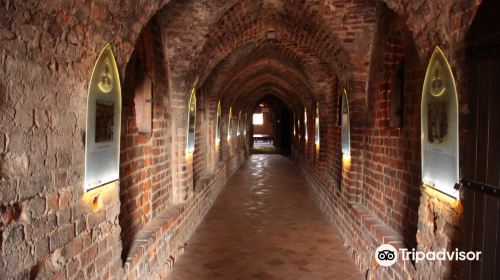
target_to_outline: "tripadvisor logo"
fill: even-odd
[[[397,260],[397,251],[395,247],[389,244],[383,244],[376,249],[375,255],[375,259],[379,265],[386,267],[387,266],[392,266]]]
[[[411,251],[405,248],[400,248],[399,251],[393,246],[389,244],[383,244],[376,249],[375,254],[375,259],[378,264],[385,267],[391,266],[398,261],[398,254],[403,261],[411,260],[417,263],[424,260],[435,261],[435,260],[444,261],[448,260],[451,261],[479,261],[482,253],[481,251],[467,251],[460,251],[457,249],[450,251],[443,250],[435,252],[436,251],[431,251],[427,252],[417,251],[413,248]]]

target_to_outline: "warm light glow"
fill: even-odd
[[[344,153],[342,156],[342,161],[344,165],[347,164],[349,164],[350,166],[351,158],[350,154],[348,154]]]
[[[119,180],[103,185],[100,187],[89,191],[85,193],[82,197],[81,201],[85,206],[89,206],[92,211],[96,212],[102,209],[104,205],[104,200],[108,198],[111,194],[111,193],[117,189],[119,185]]]
[[[263,113],[257,113],[253,114],[253,124],[256,125],[263,125],[264,122],[263,117]]]
[[[460,202],[461,201],[456,198],[431,187],[426,185],[423,185],[423,191],[430,196],[435,198],[440,201],[449,204],[452,208],[457,208],[461,206]]]

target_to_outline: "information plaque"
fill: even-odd
[[[218,145],[220,144],[221,126],[221,101],[219,101],[217,106],[216,121],[216,145]]]
[[[121,90],[118,70],[113,53],[108,43],[101,52],[94,67],[89,86],[88,93],[86,133],[85,152],[85,175],[84,190],[88,191],[113,181],[119,179],[120,128],[121,124]]]
[[[320,104],[316,103],[315,121],[315,145],[319,145],[320,143],[320,131],[319,114],[319,105]]]
[[[228,118],[227,135],[227,140],[229,141],[231,139],[232,129],[232,107],[229,108]]]
[[[425,77],[422,94],[421,109],[421,143],[422,175],[423,184],[429,186],[453,197],[458,198],[459,194],[454,187],[458,179],[458,100],[454,78],[449,63],[440,48],[436,47],[430,60]]]
[[[308,137],[308,133],[307,118],[307,111],[305,107],[304,110],[304,138],[307,146]]]
[[[342,94],[341,115],[341,144],[343,159],[350,159],[350,131],[349,110],[349,106],[347,94],[346,90],[344,89]]]
[[[189,154],[193,153],[195,148],[195,138],[196,116],[196,92],[194,88],[193,88],[191,92],[190,97],[188,102],[188,106],[187,137],[186,152]]]

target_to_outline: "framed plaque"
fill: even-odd
[[[189,154],[194,152],[195,146],[195,138],[196,116],[196,92],[194,88],[193,88],[191,92],[190,97],[188,103],[188,108],[187,129],[187,135],[186,152]]]
[[[305,107],[304,108],[304,138],[307,146],[308,137],[308,133],[307,120],[307,111]]]
[[[319,105],[320,104],[316,103],[315,121],[315,145],[319,145],[320,143],[320,133],[319,116]]]
[[[240,132],[241,126],[240,128],[241,122],[241,111],[240,109],[238,117],[237,130],[237,136],[240,136]]]
[[[119,75],[114,55],[108,43],[101,52],[94,67],[89,86],[88,93],[86,133],[85,152],[85,175],[84,190],[88,191],[113,181],[119,179],[120,132],[121,124],[121,89]]]
[[[220,99],[217,106],[216,119],[216,145],[219,145],[220,141],[221,129],[221,103]]]
[[[227,135],[227,140],[230,140],[231,139],[232,129],[232,107],[229,108],[228,118]]]
[[[425,77],[422,94],[421,109],[421,142],[422,176],[423,184],[458,199],[459,193],[454,187],[459,178],[458,169],[458,100],[454,78],[449,63],[440,48],[436,47],[430,60]]]
[[[349,105],[347,93],[345,89],[344,89],[342,94],[341,107],[341,146],[343,159],[346,160],[350,159],[350,130],[349,109]]]

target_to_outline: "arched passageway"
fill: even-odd
[[[496,81],[500,25],[494,16],[499,7],[495,0],[324,0],[312,1],[290,0],[213,0],[90,1],[83,4],[70,0],[46,1],[0,1],[0,271],[1,279],[168,279],[175,265],[188,274],[198,272],[232,280],[233,271],[226,270],[225,261],[234,269],[246,264],[245,278],[287,277],[292,271],[307,277],[346,278],[335,267],[353,269],[368,279],[499,279],[499,218],[498,115],[494,111],[499,89]],[[375,251],[382,244],[391,244],[395,250],[438,251],[468,250],[484,252],[482,260],[398,260],[388,268],[378,264]],[[256,134],[268,136],[279,155],[253,155]],[[230,239],[213,262],[198,262],[226,236],[224,229],[243,238]],[[269,108],[269,127],[255,127],[253,115]],[[235,260],[239,248],[246,248],[242,255],[255,257],[255,263]],[[272,240],[280,248],[267,254]],[[333,259],[342,255],[342,264]],[[203,220],[214,204],[214,211]]]

